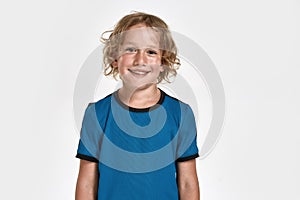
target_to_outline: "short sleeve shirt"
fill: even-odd
[[[85,112],[81,129],[81,134],[76,157],[82,159],[98,163],[99,176],[98,193],[98,200],[154,200],[158,199],[169,200],[174,200],[179,199],[176,179],[177,163],[189,160],[198,157],[198,151],[196,139],[197,131],[193,112],[191,108],[188,104],[184,103],[160,90],[162,95],[156,105],[149,108],[139,109],[129,107],[122,103],[118,98],[117,91],[94,103],[90,103]]]

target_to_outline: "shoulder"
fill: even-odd
[[[111,101],[111,96],[112,98],[113,93],[110,94],[99,100],[92,102],[88,103],[88,107],[87,105],[85,112],[85,115],[88,115],[95,112],[97,113],[97,116],[100,112],[101,110],[102,114],[104,111],[108,111],[109,110]]]
[[[103,125],[106,121],[111,112],[111,101],[112,95],[115,93],[111,93],[103,98],[94,102],[90,102],[87,107],[85,111],[84,118],[86,122],[90,123],[98,121],[99,124],[100,122],[101,127],[104,127],[104,125]]]
[[[107,106],[108,102],[109,104],[111,100],[111,98],[114,93],[111,93],[109,94],[103,98],[100,99],[93,102],[90,102],[87,107],[89,108],[90,107],[96,107],[103,106]]]
[[[162,90],[161,90],[163,93],[165,97],[164,101],[165,105],[174,109],[176,107],[181,108],[179,109],[183,112],[192,110],[191,109],[191,108],[189,104],[169,94]]]

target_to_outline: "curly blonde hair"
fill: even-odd
[[[180,60],[177,56],[177,49],[174,41],[172,37],[167,24],[163,20],[156,16],[141,12],[137,12],[124,16],[116,25],[113,30],[105,31],[101,36],[101,40],[104,44],[103,52],[104,74],[107,76],[112,75],[115,79],[119,73],[118,68],[113,67],[112,63],[117,59],[118,55],[118,49],[122,39],[121,34],[126,31],[131,27],[138,24],[144,24],[148,27],[152,28],[160,33],[160,47],[162,50],[162,58],[161,63],[164,69],[160,74],[157,81],[159,83],[163,80],[170,82],[170,78],[174,76],[175,77],[177,73],[176,69],[177,70],[181,64],[180,65]],[[107,39],[103,36],[108,33],[111,33]]]

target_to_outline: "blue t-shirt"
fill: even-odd
[[[176,176],[177,166],[177,162],[182,162],[198,157],[198,150],[196,140],[196,128],[194,116],[192,110],[189,105],[184,103],[160,90],[161,96],[157,104],[149,108],[140,109],[129,107],[122,103],[118,98],[117,91],[94,103],[90,103],[85,112],[82,124],[80,139],[76,157],[82,159],[98,163],[99,176],[98,193],[98,200],[174,200],[178,199],[178,192]]]

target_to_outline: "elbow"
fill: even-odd
[[[198,181],[195,181],[191,182],[187,182],[180,184],[178,188],[179,190],[179,192],[180,200],[199,200],[200,198],[200,192],[199,185]]]

